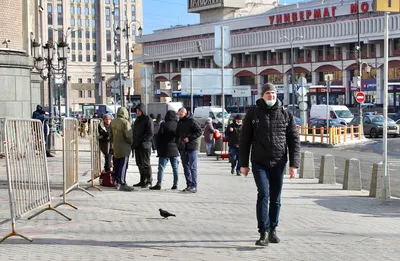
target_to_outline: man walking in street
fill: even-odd
[[[147,188],[151,186],[152,182],[152,170],[150,160],[151,153],[153,140],[153,123],[152,119],[148,116],[144,110],[145,105],[141,103],[135,107],[137,118],[135,121],[133,129],[133,144],[132,149],[134,149],[135,155],[136,163],[139,169],[140,175],[140,182],[134,185],[134,187]]]
[[[257,198],[256,211],[260,238],[256,241],[256,245],[261,246],[265,246],[269,243],[279,243],[280,241],[276,233],[276,228],[278,224],[281,202],[281,193],[285,168],[288,158],[287,153],[289,150],[289,170],[290,178],[294,178],[299,166],[300,148],[300,143],[296,125],[294,118],[291,112],[285,109],[280,101],[276,99],[277,95],[275,85],[268,83],[262,87],[262,98],[256,101],[256,106],[248,111],[245,117],[240,136],[240,161],[241,171],[246,177],[249,172],[249,155],[251,150],[251,159],[253,176],[258,190]]]
[[[229,155],[231,166],[231,174],[234,174],[236,170],[236,175],[240,176],[241,174],[240,170],[239,157],[239,146],[241,127],[242,123],[242,119],[241,115],[237,114],[233,122],[229,124],[225,132],[225,135],[227,138],[229,149]]]
[[[124,107],[120,107],[117,111],[117,118],[111,121],[110,129],[111,131],[111,138],[113,149],[114,177],[114,178],[119,185],[119,191],[131,191],[134,189],[126,184],[126,174],[128,166],[129,158],[131,151],[131,147],[133,142],[132,137],[132,130],[127,109]]]
[[[178,185],[178,178],[179,152],[177,148],[177,144],[175,142],[176,133],[177,125],[177,119],[176,112],[172,110],[168,110],[165,116],[165,121],[161,122],[158,132],[156,144],[159,160],[158,167],[157,184],[149,189],[156,190],[160,190],[163,179],[164,174],[164,170],[169,160],[172,166],[173,174],[173,183],[172,190],[176,190]]]
[[[177,128],[176,142],[180,153],[185,176],[186,180],[187,187],[182,191],[187,192],[197,193],[197,169],[198,147],[198,140],[202,133],[200,125],[194,118],[193,120],[192,114],[183,107],[178,110],[179,121]]]
[[[98,133],[99,147],[104,156],[105,160],[104,168],[105,172],[109,172],[111,170],[112,164],[112,158],[113,156],[111,139],[110,138],[110,131],[111,117],[108,113],[103,116],[103,121],[99,122]]]

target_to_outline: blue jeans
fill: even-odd
[[[259,233],[267,233],[270,229],[278,226],[279,217],[281,204],[281,193],[282,189],[285,165],[281,166],[276,166],[272,168],[267,168],[256,163],[252,163],[252,170],[258,192],[257,197],[256,211],[258,224],[258,229]],[[269,201],[269,209],[268,206],[268,199]]]
[[[229,157],[231,165],[231,168],[235,168],[238,173],[240,171],[239,156],[239,148],[233,145],[234,146],[229,146]]]
[[[185,176],[186,180],[187,188],[197,188],[197,166],[198,150],[188,151],[181,150],[180,153]]]
[[[213,153],[213,148],[214,142],[212,141],[210,142],[208,142],[207,145],[207,155],[212,155]]]
[[[179,158],[177,157],[159,157],[158,170],[157,181],[157,185],[161,185],[163,180],[164,172],[164,170],[169,160],[171,163],[171,164],[173,172],[173,185],[178,185],[178,172]]]
[[[113,160],[114,168],[114,178],[118,184],[125,185],[126,183],[126,175],[129,161],[129,157],[115,158],[114,156]]]

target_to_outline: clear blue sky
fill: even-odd
[[[187,6],[188,0],[143,0],[144,34],[149,34],[158,29],[168,28],[172,26],[179,25],[195,24],[199,23],[199,14],[189,14],[187,11]],[[280,4],[288,3],[287,4],[299,2],[301,1],[297,0],[281,0]]]

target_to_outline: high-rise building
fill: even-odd
[[[141,75],[136,65],[131,69],[134,53],[127,49],[129,43],[130,50],[135,44],[135,39],[139,33],[139,29],[142,25],[142,0],[104,0],[100,1],[92,0],[44,0],[43,6],[45,14],[42,18],[42,44],[48,42],[60,42],[64,40],[69,44],[68,72],[69,104],[72,112],[82,112],[87,113],[86,108],[92,115],[95,104],[113,103],[120,99],[120,91],[114,96],[111,92],[114,80],[121,78],[126,100],[130,91],[131,100],[135,103],[140,99],[140,95],[136,95],[140,89],[140,80],[134,80]],[[63,75],[55,76],[55,99],[59,95],[62,112],[65,100],[62,89]],[[43,92],[43,102],[46,103],[47,92]],[[136,48],[135,52],[139,51],[140,48]],[[126,78],[130,74],[130,79]],[[128,65],[128,59],[131,65]]]

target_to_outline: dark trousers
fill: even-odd
[[[184,151],[180,151],[181,159],[184,171],[184,173],[186,180],[187,188],[197,188],[197,166],[198,150],[188,151],[182,150]]]
[[[237,170],[235,171],[240,171],[239,156],[239,147],[238,149],[237,145],[230,145],[229,148],[229,157],[231,165],[231,168],[235,168]]]
[[[269,232],[270,228],[274,228],[278,226],[279,217],[281,205],[281,193],[282,189],[285,165],[281,166],[277,166],[272,168],[267,168],[256,163],[252,163],[252,170],[254,178],[257,188],[258,192],[257,197],[256,212],[257,216],[258,226],[259,233],[264,233]],[[267,205],[269,200],[269,206]]]
[[[125,185],[126,183],[126,174],[128,166],[129,158],[130,157],[115,158],[114,156],[113,160],[114,164],[114,178],[118,184]]]
[[[152,183],[152,171],[150,161],[151,151],[150,147],[149,149],[141,148],[137,148],[139,149],[135,149],[135,155],[136,163],[139,169],[140,175],[140,182],[143,184]]]
[[[105,153],[105,151],[102,151],[102,152],[104,156],[104,169],[106,172],[110,171],[112,166],[113,152],[111,149],[108,153]]]

